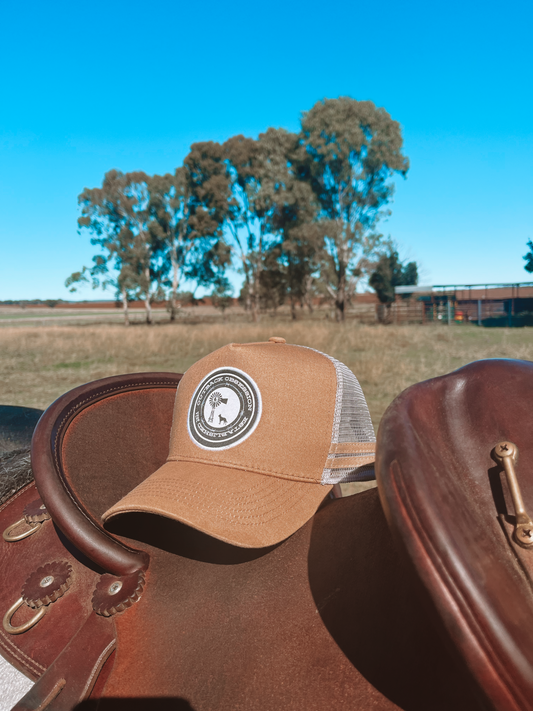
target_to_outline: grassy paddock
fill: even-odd
[[[246,342],[266,340],[273,335],[284,336],[288,342],[310,346],[334,356],[348,365],[358,377],[364,390],[376,427],[387,406],[396,395],[413,383],[448,372],[476,359],[506,357],[533,360],[533,329],[481,329],[474,326],[388,326],[340,325],[326,321],[276,322],[270,319],[257,325],[233,323],[179,325],[134,326],[127,328],[118,325],[80,326],[3,327],[0,331],[1,404],[45,408],[57,397],[77,385],[110,375],[130,372],[167,370],[181,373],[207,353],[230,342]]]

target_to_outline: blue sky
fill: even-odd
[[[269,126],[298,130],[300,113],[320,99],[344,95],[374,101],[401,123],[411,167],[406,180],[398,178],[392,216],[380,229],[398,242],[402,256],[419,261],[423,283],[470,283],[529,280],[531,276],[523,269],[527,239],[533,239],[533,44],[531,37],[533,6],[531,2],[401,2],[259,2],[147,3],[96,0],[87,5],[73,2],[3,4],[0,36],[0,299],[73,298],[64,286],[65,277],[90,261],[94,251],[87,235],[77,235],[77,197],[84,187],[100,186],[104,173],[111,168],[161,173],[175,170],[194,141],[222,140],[239,133],[254,137]],[[86,289],[74,298],[95,298],[106,295]]]

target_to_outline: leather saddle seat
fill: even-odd
[[[238,549],[169,519],[142,513],[122,515],[103,528],[101,514],[159,467],[167,457],[175,390],[181,376],[168,373],[137,374],[104,379],[66,393],[45,412],[33,436],[32,457],[35,480],[0,509],[2,531],[42,500],[50,519],[35,525],[37,533],[17,542],[1,541],[0,601],[14,601],[30,589],[29,578],[45,580],[70,567],[68,589],[47,605],[47,614],[26,632],[14,635],[0,631],[1,654],[37,682],[16,708],[67,711],[76,707],[110,709],[166,707],[211,711],[226,709],[402,709],[406,711],[532,708],[533,641],[528,639],[533,605],[527,568],[506,537],[505,484],[490,453],[497,442],[508,437],[517,444],[525,461],[533,447],[527,440],[527,406],[522,396],[524,378],[533,390],[533,364],[490,361],[474,364],[448,376],[414,386],[396,400],[385,415],[378,436],[378,475],[380,488],[342,499],[327,500],[312,519],[289,539],[267,549]],[[36,611],[24,605],[12,616],[11,625],[20,627]]]
[[[401,394],[387,410],[378,432],[376,470],[382,504],[394,538],[415,573],[425,597],[443,632],[484,694],[490,708],[520,711],[533,709],[533,546],[518,545],[513,529],[519,520],[501,458],[497,458],[497,444],[518,447],[519,456],[514,468],[518,486],[527,510],[525,537],[533,538],[533,523],[529,517],[533,510],[533,439],[531,435],[531,405],[533,401],[533,362],[495,359],[475,362],[450,374],[412,386]]]

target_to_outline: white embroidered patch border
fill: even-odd
[[[255,381],[245,372],[233,367],[221,367],[211,372],[203,379],[196,389],[191,400],[187,419],[189,436],[196,445],[205,450],[225,450],[237,445],[249,437],[256,428],[261,418],[262,408],[261,394]]]

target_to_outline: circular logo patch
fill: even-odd
[[[261,418],[262,404],[260,392],[254,380],[241,370],[234,368],[220,368],[213,371],[202,380],[193,395],[188,414],[188,430],[191,438],[200,448],[223,450],[235,446],[252,434]]]

